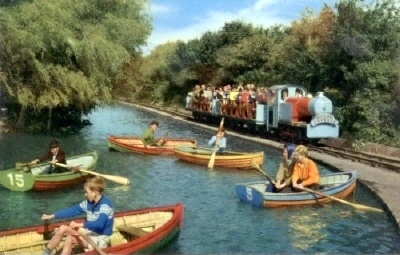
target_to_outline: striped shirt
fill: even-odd
[[[101,198],[97,203],[90,202],[87,200],[82,201],[81,203],[65,209],[58,211],[54,214],[56,219],[69,218],[73,218],[86,213],[86,220],[83,227],[100,235],[104,235],[111,236],[114,222],[114,212],[112,202],[106,197],[103,194]]]

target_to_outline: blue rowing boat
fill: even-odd
[[[286,192],[288,193],[281,192],[277,193],[266,191],[267,187],[270,183],[269,181],[258,181],[236,184],[235,189],[236,193],[240,200],[255,206],[270,208],[286,206],[295,206],[315,204],[320,203],[324,203],[332,201],[328,196],[331,196],[341,199],[344,198],[353,192],[356,186],[356,171],[344,172],[328,174],[320,176],[320,188],[319,192],[321,192],[327,196],[322,196],[317,194],[304,191],[300,192]]]

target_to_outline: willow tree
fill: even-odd
[[[0,8],[0,27],[2,34],[0,41],[1,57],[0,70],[0,89],[6,93],[13,104],[17,106],[17,122],[20,127],[24,126],[26,117],[33,119],[40,118],[44,112],[48,112],[48,129],[53,115],[59,111],[65,116],[64,112],[74,112],[80,115],[92,110],[96,105],[109,102],[111,98],[111,91],[122,66],[133,58],[141,55],[140,47],[144,45],[151,31],[151,20],[147,11],[148,4],[146,0],[139,1],[135,0],[33,0],[10,8],[6,7]]]

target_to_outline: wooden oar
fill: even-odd
[[[261,173],[268,179],[270,183],[275,184],[275,181],[263,170],[261,168],[254,160],[254,158],[251,163],[251,165]]]
[[[161,140],[162,140],[162,143],[159,145],[162,146],[167,142],[168,132],[168,130],[164,135]]]
[[[9,251],[13,251],[18,249],[29,248],[33,246],[44,245],[49,243],[51,241],[47,240],[42,240],[44,241],[41,241],[30,243],[18,245],[14,245],[10,247],[6,248],[1,248],[0,251],[1,253]]]
[[[52,236],[52,232],[49,229],[49,222],[48,220],[44,220],[43,236],[44,240],[50,240]]]
[[[35,165],[29,162],[25,163],[16,162],[18,163],[15,163],[15,168],[18,170],[22,169],[22,168],[27,166],[28,167],[32,165]]]
[[[299,188],[310,193],[313,193],[321,196],[326,197],[339,202],[349,205],[357,209],[364,210],[368,210],[376,212],[384,212],[383,210],[376,208],[367,206],[360,204],[352,203],[342,199],[340,199],[336,197],[325,194],[321,192],[317,191],[305,187],[301,188]]]
[[[216,156],[217,148],[219,144],[219,139],[220,138],[216,137],[216,140],[214,148],[212,152],[210,160],[208,164],[208,168],[211,169],[213,169],[215,161]],[[224,118],[222,118],[220,124],[219,128],[217,132],[217,136],[218,135],[219,131],[223,126],[224,122]]]
[[[56,163],[56,165],[67,168],[77,168],[79,171],[87,173],[94,175],[100,176],[104,178],[123,185],[128,185],[130,182],[131,181],[127,178],[120,176],[110,175],[102,174],[84,169],[77,167],[69,166],[65,164],[60,163]]]
[[[86,235],[82,229],[78,229],[77,231],[81,237],[93,247],[99,254],[103,255],[107,255],[107,253],[102,250],[91,238]]]

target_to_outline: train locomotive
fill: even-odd
[[[266,101],[262,103],[255,100],[252,105],[246,106],[252,113],[243,118],[229,111],[221,110],[226,108],[229,104],[229,100],[225,101],[217,98],[218,97],[209,98],[209,108],[200,107],[192,103],[191,95],[188,95],[186,102],[186,109],[191,111],[195,120],[206,122],[218,122],[224,116],[225,126],[234,129],[241,128],[261,134],[274,135],[284,139],[289,138],[297,140],[303,140],[316,141],[326,138],[335,138],[339,137],[339,123],[332,113],[333,109],[332,101],[325,96],[323,92],[319,92],[313,97],[309,95],[304,87],[290,84],[288,85],[275,85],[268,88],[268,96]]]

